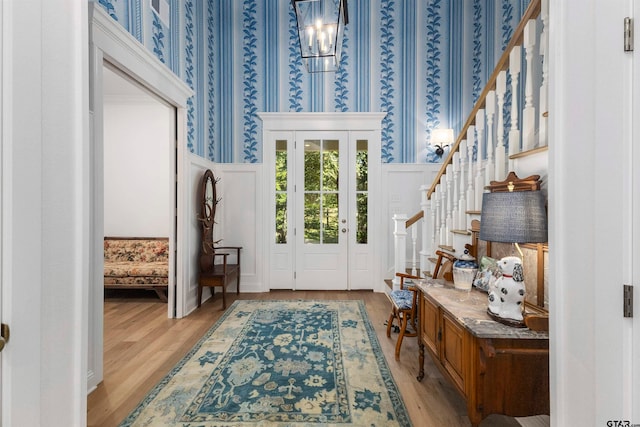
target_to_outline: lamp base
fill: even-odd
[[[521,328],[525,328],[526,326],[524,322],[525,321],[520,321],[512,319],[504,318],[501,317],[490,311],[492,310],[488,309],[487,310],[488,315],[493,319],[493,320],[511,327]]]

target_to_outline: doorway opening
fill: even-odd
[[[176,109],[172,106],[137,83],[113,65],[104,60],[103,71],[103,146],[104,220],[103,237],[168,239],[169,248],[175,248],[176,237],[175,218],[176,195],[174,190],[177,173],[175,160],[176,142]],[[110,284],[106,286],[117,289],[119,295],[126,297],[127,293],[131,294],[146,282],[161,282],[161,277],[114,277],[116,285]],[[170,318],[175,316],[175,292],[168,291],[175,286],[174,257],[168,257],[167,285],[167,313]],[[107,294],[115,292],[106,290]],[[137,295],[145,295],[137,291]]]

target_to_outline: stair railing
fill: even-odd
[[[479,97],[431,185],[421,187],[421,211],[409,218],[404,214],[394,214],[394,238],[395,272],[404,272],[410,267],[412,272],[417,271],[418,257],[416,251],[417,227],[421,227],[421,247],[419,253],[420,272],[424,275],[430,271],[430,256],[440,249],[454,251],[452,232],[468,232],[471,215],[479,215],[485,186],[489,185],[492,180],[503,180],[513,168],[514,157],[524,151],[545,150],[547,145],[548,65],[547,61],[548,43],[548,0],[532,0]],[[407,263],[407,236],[410,227],[412,239],[412,259]],[[523,81],[523,99],[521,104],[520,95],[520,81]],[[504,128],[508,119],[509,129]]]

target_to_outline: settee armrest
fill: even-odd
[[[239,265],[241,264],[240,259],[240,252],[242,248],[243,247],[231,246],[220,246],[215,248],[216,252],[215,254],[218,255],[222,254],[222,255],[235,255],[236,257],[236,262],[235,264]],[[227,264],[227,257],[225,256],[224,259],[224,263]]]

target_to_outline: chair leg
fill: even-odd
[[[408,321],[407,313],[404,313],[401,317],[401,328],[397,341],[395,352],[395,359],[398,360],[399,358],[402,343],[405,332],[407,327]]]
[[[390,337],[390,333],[393,323],[394,320],[396,316],[395,308],[393,307],[392,306],[392,311],[387,322],[387,328],[386,333],[387,337]]]
[[[237,280],[237,293],[239,296],[240,290],[240,271],[238,271]]]
[[[199,283],[198,288],[197,306],[198,308],[201,306],[202,290],[203,286],[200,284]]]
[[[223,310],[226,310],[226,282],[222,287],[222,294],[223,306]]]

